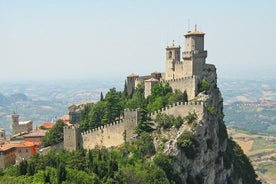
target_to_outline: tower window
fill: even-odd
[[[172,52],[170,50],[169,55],[169,59],[173,58],[172,57]]]

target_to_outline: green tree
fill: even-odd
[[[133,93],[131,98],[128,101],[126,105],[126,107],[131,109],[144,108],[146,104],[145,98],[144,95],[144,83],[139,83]]]
[[[100,94],[100,101],[103,101],[104,99],[102,91]]]
[[[110,123],[114,121],[116,117],[120,117],[120,116],[122,112],[124,107],[123,105],[123,101],[121,100],[121,96],[120,92],[117,92],[115,88],[111,88],[107,94],[106,93],[105,99],[106,105],[105,103],[105,108],[104,115],[102,121],[102,122],[106,124],[106,123]]]
[[[138,135],[141,135],[142,132],[148,132],[148,133],[153,131],[154,130],[153,126],[153,122],[151,122],[148,116],[148,113],[147,112],[144,108],[140,108],[139,111],[138,123],[136,128],[135,130]]]
[[[141,152],[144,156],[147,155],[151,155],[155,153],[155,148],[154,146],[152,137],[146,132],[142,132],[139,139],[136,143],[138,150],[142,151]]]
[[[64,181],[66,181],[66,173],[67,175],[66,170],[64,164],[61,162],[58,167],[57,172],[57,176],[58,184],[60,184]]]
[[[63,120],[58,120],[55,124],[52,129],[50,129],[42,139],[42,146],[49,146],[57,144],[63,141],[63,127],[65,126],[65,122],[64,124]]]
[[[21,175],[25,175],[27,173],[28,163],[26,160],[22,160],[19,164],[19,174]]]
[[[173,157],[168,155],[161,154],[157,154],[154,158],[154,163],[159,167],[166,173],[167,177],[172,184],[173,182],[178,184],[183,183],[180,176],[176,173],[174,168],[173,165]]]
[[[127,84],[125,79],[124,88],[124,89],[122,93],[122,94],[124,98],[128,98],[127,88]]]

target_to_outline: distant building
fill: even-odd
[[[66,124],[68,124],[70,121],[70,116],[68,115],[64,115],[59,118],[61,120]]]
[[[2,128],[0,128],[0,141],[5,141],[6,139],[5,130]]]
[[[69,113],[69,119],[70,123],[75,124],[80,122],[81,118],[81,111],[86,107],[95,103],[88,101],[85,102],[81,102],[81,103],[74,104],[68,107]]]
[[[47,122],[43,123],[42,127],[41,125],[42,129],[47,130],[51,129],[54,125],[54,123],[50,122]]]
[[[40,149],[36,149],[38,143],[31,142],[27,141],[25,141],[17,145],[16,146],[16,162],[18,162],[22,160],[26,160],[28,159],[38,151]]]
[[[33,142],[39,142],[39,145],[43,136],[44,138],[45,134],[45,131],[42,131],[38,130],[40,131],[35,131],[28,134],[23,135],[24,139],[24,141]]]
[[[11,165],[15,164],[16,156],[16,150],[15,145],[10,143],[5,143],[7,144],[0,145],[0,167],[1,169],[5,169],[10,165]]]
[[[12,119],[13,122],[12,123],[13,134],[17,134],[23,132],[30,132],[33,128],[33,122],[31,120],[27,121],[19,122],[19,115],[17,114],[13,114],[11,115]]]

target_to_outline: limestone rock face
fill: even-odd
[[[211,86],[208,91],[200,93],[195,99],[199,100],[203,100],[205,105],[203,118],[201,120],[197,120],[190,126],[186,121],[179,129],[173,128],[167,131],[163,130],[158,136],[154,136],[154,143],[157,150],[162,145],[164,154],[172,155],[174,159],[174,167],[180,174],[183,180],[183,182],[188,183],[223,184],[229,183],[229,177],[232,183],[244,183],[241,178],[237,177],[233,178],[234,172],[233,165],[229,168],[225,167],[223,156],[226,153],[228,136],[226,130],[223,120],[223,100],[220,91],[217,87],[217,80],[216,69],[214,65],[206,65],[203,74],[203,80],[207,81]],[[177,140],[185,130],[191,132],[193,136],[199,144],[195,153],[192,158],[187,157],[186,153],[177,145]],[[167,140],[164,144],[164,137]]]

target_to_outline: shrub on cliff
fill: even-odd
[[[211,84],[208,82],[204,80],[199,84],[199,92],[207,91],[211,88]]]
[[[196,113],[195,114],[195,110],[193,113],[189,112],[188,111],[188,115],[184,117],[184,121],[185,119],[188,123],[189,124],[193,123],[196,119],[197,120],[198,117]]]
[[[183,124],[183,120],[180,116],[174,117],[173,115],[169,115],[162,113],[158,113],[156,117],[156,121],[159,127],[161,127],[165,129],[168,129],[172,127],[173,126],[174,126],[178,129]]]
[[[193,136],[192,132],[188,131],[184,131],[177,139],[177,146],[183,151],[184,151],[186,156],[190,159],[194,159],[196,156],[198,152],[199,143]]]

